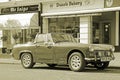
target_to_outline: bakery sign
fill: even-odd
[[[54,12],[68,11],[74,11],[83,10],[96,9],[101,8],[99,9],[104,8],[104,0],[60,0],[62,1],[58,1],[44,2],[43,5],[43,12],[52,12],[56,11]]]
[[[71,6],[82,6],[83,4],[83,2],[81,1],[73,2],[75,1],[68,1],[70,2],[66,2],[60,3],[58,2],[54,5],[56,6],[53,6],[53,4],[50,5],[51,9],[53,7],[62,7]],[[90,0],[89,0],[85,2],[87,3],[85,4],[90,4]]]
[[[30,5],[28,6],[22,6],[12,7],[2,8],[1,10],[1,14],[9,14],[22,13],[26,13],[38,11],[38,5]]]

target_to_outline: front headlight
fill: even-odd
[[[90,46],[89,47],[89,51],[92,52],[94,51],[94,48]]]
[[[111,51],[114,52],[115,51],[115,47],[113,46],[111,46]]]

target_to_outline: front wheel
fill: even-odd
[[[94,67],[98,69],[103,70],[109,66],[109,62],[99,62],[101,63],[96,63],[95,62]]]
[[[31,68],[36,64],[33,62],[33,58],[31,54],[27,53],[23,53],[21,56],[21,63],[24,68]]]
[[[85,66],[85,62],[84,58],[82,54],[78,52],[75,52],[71,54],[68,61],[69,67],[71,70],[76,72],[84,70]]]

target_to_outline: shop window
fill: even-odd
[[[68,17],[66,18],[53,18],[49,19],[49,30],[48,28],[50,34],[52,32],[65,33],[72,34],[76,39],[77,37],[78,32],[79,34],[79,17]]]
[[[100,34],[99,23],[93,23],[93,43],[94,43],[98,44],[100,41]]]
[[[15,14],[1,15],[0,18],[0,24],[2,32],[2,34],[0,35],[2,43],[1,41],[0,46],[4,47],[11,48],[14,46],[12,45],[25,43],[31,41],[35,38],[36,33],[39,32],[38,16],[38,13],[34,12],[36,13],[31,13],[19,14]]]
[[[38,35],[35,41],[38,43],[44,43],[47,38],[47,35],[46,37],[43,33],[43,35]]]

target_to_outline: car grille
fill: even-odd
[[[94,52],[97,58],[98,57],[110,57],[111,56],[111,52],[109,51],[96,51]]]

